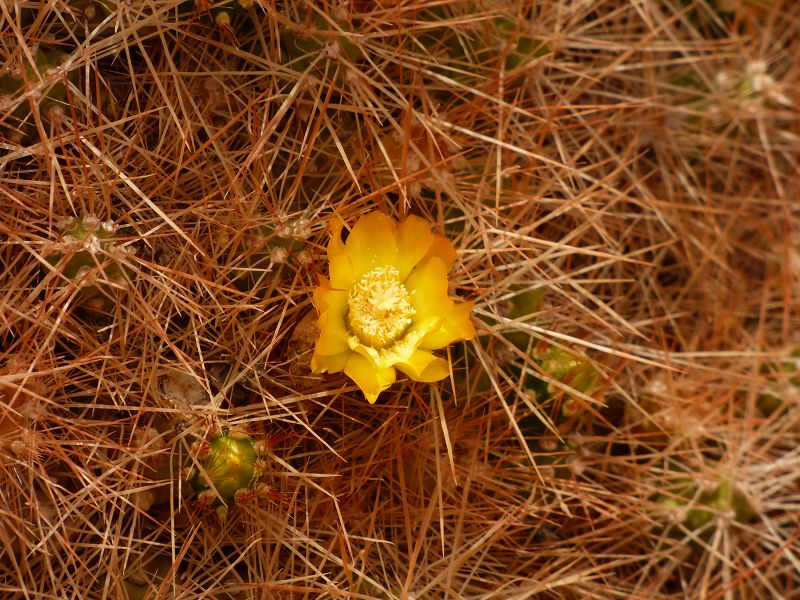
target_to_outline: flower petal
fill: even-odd
[[[452,243],[444,236],[437,234],[433,234],[433,240],[426,255],[426,258],[435,257],[439,258],[445,266],[446,272],[449,273],[455,263],[456,257],[456,251]]]
[[[398,225],[397,234],[398,255],[395,265],[399,271],[401,280],[405,280],[412,270],[428,252],[434,241],[434,236],[431,232],[431,224],[417,216],[411,215]]]
[[[313,373],[322,373],[324,372],[333,373],[341,372],[344,368],[348,359],[352,353],[348,351],[338,354],[325,356],[319,355],[315,352],[312,357],[310,366]]]
[[[352,353],[347,360],[344,370],[345,374],[353,380],[363,392],[370,404],[375,403],[379,394],[390,386],[396,380],[396,372],[393,367],[381,368],[376,367],[372,361],[357,353]]]
[[[396,233],[397,225],[393,219],[384,213],[372,212],[361,218],[354,226],[345,243],[348,258],[353,271],[354,281],[358,280],[365,274],[377,267],[385,267],[396,263],[398,250]]]
[[[348,292],[331,288],[329,281],[321,276],[319,287],[315,288],[313,294],[313,303],[319,314],[331,313],[343,316],[346,312],[347,304]]]
[[[321,276],[319,286],[313,291],[313,302],[319,313],[318,323],[320,334],[315,346],[314,356],[327,356],[341,353],[350,349],[347,342],[348,334],[344,321],[347,308],[348,292],[332,289],[328,280]]]
[[[395,364],[397,368],[413,380],[423,382],[431,382],[438,381],[447,377],[451,371],[448,362],[442,358],[434,356],[432,353],[425,350],[416,350],[408,361]]]
[[[470,315],[475,301],[471,301],[457,304],[445,315],[438,328],[426,335],[420,343],[419,347],[430,350],[443,348],[456,341],[470,339],[474,338],[476,334],[473,322],[471,320]]]
[[[334,220],[330,222],[331,238],[328,245],[327,251],[329,263],[329,271],[331,279],[331,285],[335,288],[341,290],[349,290],[356,281],[345,245],[341,238],[341,233],[343,226],[342,221]]]
[[[405,286],[411,293],[411,303],[416,312],[414,321],[427,326],[429,321],[436,321],[444,316],[453,307],[453,301],[447,296],[448,288],[447,271],[444,263],[438,257],[432,257],[423,264],[417,267],[406,280]]]
[[[320,320],[320,335],[315,346],[315,355],[328,356],[338,354],[350,350],[348,343],[348,334],[342,319],[326,314]]]

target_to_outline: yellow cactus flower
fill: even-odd
[[[446,378],[450,371],[447,361],[431,352],[476,335],[470,316],[473,302],[455,303],[448,295],[448,276],[456,257],[455,248],[445,237],[431,232],[431,225],[420,217],[410,216],[399,224],[386,214],[374,212],[363,216],[354,226],[345,243],[341,238],[342,223],[332,222],[331,238],[327,249],[330,279],[321,277],[319,286],[314,290],[313,301],[318,312],[320,333],[311,362],[313,372],[343,372],[359,386],[370,403],[374,403],[379,394],[396,381],[396,368],[415,381],[432,382]]]

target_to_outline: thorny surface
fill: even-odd
[[[788,598],[798,594],[798,526],[798,344],[800,129],[798,113],[800,22],[792,0],[605,2],[349,2],[262,1],[218,27],[203,4],[186,9],[174,1],[97,4],[60,0],[49,4],[16,1],[0,3],[0,64],[4,65],[0,122],[0,590],[7,597],[154,598],[188,597],[545,598]],[[309,295],[326,266],[327,220],[334,215],[349,225],[372,209],[423,216],[459,249],[450,295],[474,300],[478,339],[451,349],[453,378],[438,385],[398,382],[372,407],[344,377],[312,375],[306,368],[316,334]],[[199,504],[181,473],[193,463],[191,446],[223,427],[240,429],[268,446],[261,483],[271,491],[236,504],[223,521]],[[48,258],[67,218],[89,216],[114,224],[114,247],[132,251],[103,255],[92,268],[100,281],[120,272],[128,281],[105,290],[105,315],[88,315],[78,290]],[[555,377],[533,351],[542,343],[568,350],[601,374],[596,380]],[[38,46],[63,54],[58,65],[32,70]],[[719,487],[727,481],[749,509],[738,512]],[[543,290],[543,301],[521,305],[523,291]]]

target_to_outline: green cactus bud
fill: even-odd
[[[593,396],[602,388],[602,378],[599,372],[585,359],[571,352],[542,342],[533,350],[532,355],[545,372],[554,379],[584,395]],[[577,414],[579,403],[572,400],[567,394],[562,400],[561,411],[562,417],[569,418]],[[553,397],[558,395],[561,391],[558,387],[548,382],[545,387],[546,397]],[[540,400],[542,386],[538,385],[535,389]]]
[[[202,465],[202,470],[194,469],[190,479],[191,487],[199,494],[206,493],[208,497],[213,497],[212,504],[216,506],[234,504],[237,493],[245,491],[253,485],[259,476],[259,469],[257,464],[259,460],[256,443],[251,437],[223,432],[213,437],[199,457]]]
[[[66,219],[61,236],[61,241],[53,246],[50,252],[46,254],[45,259],[58,274],[58,283],[63,286],[77,286],[79,290],[76,298],[80,307],[92,316],[110,315],[117,304],[119,292],[127,287],[132,272],[126,264],[126,259],[134,254],[133,250],[119,246],[115,239],[116,227],[110,222],[102,222],[92,215],[79,218]]]
[[[226,0],[222,2],[215,2],[210,11],[216,25],[220,27],[231,27],[231,22],[233,15],[251,8],[255,5],[255,0]],[[197,6],[197,1],[193,3]]]

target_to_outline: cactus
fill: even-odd
[[[337,68],[328,66],[328,61],[340,59],[354,64],[363,56],[360,47],[353,42],[349,34],[351,27],[347,21],[344,11],[335,12],[331,22],[309,6],[305,15],[300,17],[301,22],[293,22],[281,30],[281,45],[284,56],[284,62],[296,72],[305,72],[314,64],[314,72],[321,77],[325,76],[326,71],[331,75]],[[337,71],[337,82],[342,83],[343,69]]]
[[[264,469],[260,456],[264,453],[262,446],[247,435],[228,431],[222,431],[212,437],[210,441],[201,443],[194,449],[202,468],[190,467],[186,475],[201,504],[215,506],[222,519],[227,513],[227,508],[237,502],[260,493],[257,484],[263,473]]]
[[[284,264],[297,270],[311,261],[311,256],[305,242],[311,235],[304,221],[295,220],[282,227],[272,223],[263,224],[247,234],[243,244],[243,264],[238,268],[241,272],[234,277],[234,284],[241,290],[256,290],[265,272],[282,273]]]
[[[178,480],[181,474],[180,453],[176,451],[166,453],[167,447],[164,441],[165,435],[172,433],[171,425],[165,418],[157,418],[153,425],[145,425],[136,429],[134,433],[134,443],[136,448],[147,448],[146,454],[137,456],[135,469],[140,472],[145,483],[143,487],[141,479],[135,482],[137,488],[131,496],[131,503],[143,511],[148,511],[152,508],[169,502],[174,496],[176,491],[180,490],[184,496],[188,495],[187,486],[180,486]]]
[[[248,10],[257,4],[254,0],[226,0],[211,7],[210,11],[216,25],[225,28],[230,28],[233,15],[239,12]],[[198,5],[201,3],[196,1],[193,4]]]
[[[118,8],[118,4],[117,0],[67,0],[65,3],[71,10],[76,17],[84,17],[91,28],[98,25]]]
[[[575,473],[572,467],[577,458],[576,449],[567,442],[558,440],[552,437],[526,437],[526,441],[535,459],[538,470],[545,479],[558,479],[567,480],[572,479]],[[520,426],[525,428],[525,424],[521,421]]]
[[[173,566],[172,560],[168,557],[164,556],[157,556],[148,563],[140,566],[129,573],[123,582],[123,584],[128,600],[143,600],[148,597],[149,593],[158,589],[165,576],[172,570]]]
[[[110,221],[102,222],[92,215],[79,218],[70,218],[63,223],[61,241],[53,245],[45,259],[58,276],[59,284],[65,287],[78,287],[76,299],[80,307],[91,316],[101,316],[111,314],[116,306],[119,292],[128,286],[131,270],[126,263],[126,259],[134,254],[133,249],[120,247],[115,240],[116,227]]]
[[[544,371],[555,379],[586,395],[592,395],[600,388],[600,376],[598,372],[588,361],[569,351],[541,342],[533,351],[534,358],[539,361]],[[550,383],[548,389],[549,394],[554,394],[558,391]]]
[[[552,52],[552,48],[547,42],[532,33],[532,20],[507,16],[498,16],[490,20],[481,23],[470,34],[465,36],[442,32],[441,28],[434,28],[419,40],[429,51],[446,55],[445,68],[437,67],[432,70],[470,87],[480,87],[481,81],[496,79],[498,70],[502,68],[506,73],[516,72],[521,73],[530,63]],[[437,7],[426,12],[423,16],[425,20],[436,22],[445,21],[447,17],[443,8]]]
[[[712,37],[724,37],[728,35],[726,29],[735,29],[742,31],[753,25],[763,25],[769,17],[773,0],[707,0],[707,9],[695,0],[682,0],[682,4],[687,6],[689,19],[700,25],[704,26]]]
[[[786,357],[776,362],[768,364],[762,367],[761,372],[767,376],[769,384],[757,397],[757,406],[762,413],[768,416],[793,402],[796,404],[800,399],[800,350],[794,350]]]
[[[540,310],[544,302],[544,288],[513,292],[513,296],[498,303],[498,315],[522,323],[532,323],[534,314]],[[504,324],[498,319],[490,315],[482,315],[481,318],[491,327],[501,327],[513,329],[504,335],[515,347],[525,353],[530,352],[535,342],[529,330],[515,331],[513,324]]]
[[[532,315],[538,311],[542,305],[544,298],[544,288],[540,288],[532,290],[524,291],[517,294],[510,299],[510,309],[507,314],[507,318],[524,322],[529,322]],[[530,333],[523,331],[515,331],[507,334],[506,336],[516,347],[525,352],[529,351],[529,345],[532,339]]]
[[[36,456],[37,448],[35,437],[30,425],[44,416],[48,407],[42,400],[42,396],[45,392],[45,385],[40,375],[26,376],[29,366],[19,357],[12,357],[0,369],[0,465],[8,459],[29,459]]]
[[[498,17],[493,20],[489,29],[487,45],[496,52],[496,48],[500,48],[501,54],[504,58],[504,67],[506,71],[512,71],[516,69],[525,67],[527,64],[552,52],[550,46],[544,41],[522,31],[517,20],[506,17]],[[521,22],[526,25],[526,20]]]
[[[9,138],[19,142],[31,136],[35,130],[35,123],[31,110],[31,103],[26,99],[17,97],[28,90],[35,89],[36,106],[43,120],[47,123],[56,121],[64,114],[67,96],[65,83],[59,79],[53,79],[47,88],[36,84],[52,79],[47,75],[65,60],[65,55],[60,52],[38,48],[33,53],[34,62],[29,64],[23,56],[24,69],[16,67],[10,62],[0,77],[0,113],[5,115],[6,132]],[[78,72],[73,70],[67,74],[67,79],[74,82]]]
[[[704,540],[709,540],[715,527],[723,523],[720,519],[731,519],[740,523],[747,523],[753,517],[753,510],[746,498],[733,484],[729,479],[721,476],[715,481],[707,485],[702,485],[689,476],[680,476],[671,479],[666,491],[657,495],[655,501],[670,513],[669,521],[680,523],[687,529],[696,533]],[[672,531],[673,534],[679,535],[679,531]]]
[[[560,424],[579,414],[580,401],[555,384],[554,380],[582,394],[592,397],[599,397],[603,384],[603,376],[590,362],[572,351],[551,344],[545,341],[538,341],[527,331],[512,331],[504,335],[520,351],[529,355],[530,360],[541,368],[541,373],[530,364],[524,370],[512,353],[503,352],[496,355],[496,363],[515,381],[521,381],[521,387],[540,407],[557,406],[557,414],[551,415]],[[501,311],[509,319],[525,323],[531,322],[533,314],[539,311],[544,301],[544,292],[541,288],[518,292],[507,301]],[[531,415],[523,420],[529,436],[541,435],[544,430],[538,417]],[[485,374],[480,374],[475,384],[478,391],[485,391],[491,384]],[[499,320],[491,316],[482,316],[489,326],[499,326]],[[463,379],[463,375],[456,373],[456,381]],[[475,358],[470,357],[470,363],[474,365]],[[456,361],[461,355],[456,351]]]
[[[791,108],[794,104],[782,84],[769,75],[764,61],[753,61],[738,69],[728,69],[718,72],[710,83],[702,82],[693,74],[685,74],[672,80],[674,106],[679,107],[681,124],[689,130],[707,122],[717,132],[738,132],[746,136],[755,135],[752,121],[774,110]]]
[[[312,373],[310,365],[314,347],[319,337],[320,333],[316,311],[312,309],[307,312],[298,322],[294,328],[287,344],[286,356],[289,363],[288,371],[294,383],[301,389],[312,386],[320,381],[320,375]]]
[[[603,383],[602,375],[585,359],[569,351],[550,345],[546,342],[541,342],[531,351],[531,358],[549,377],[576,391],[594,398],[600,399]],[[563,432],[573,427],[573,419],[581,414],[581,401],[545,379],[528,367],[523,384],[524,393],[544,412],[549,413],[549,418],[557,428]],[[539,451],[539,440],[552,435],[552,429],[546,426],[541,417],[535,414],[527,414],[519,422],[519,427],[532,450]],[[513,364],[506,367],[517,380],[522,376],[522,372],[518,366]],[[571,447],[560,445],[558,450],[568,451]]]

